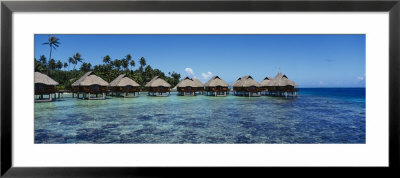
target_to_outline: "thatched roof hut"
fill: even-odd
[[[111,90],[111,94],[113,97],[115,93],[117,96],[121,96],[122,92],[124,97],[136,97],[136,92],[140,92],[140,88],[139,90],[140,85],[136,82],[128,77],[124,74],[121,74],[115,79],[111,82],[110,83]],[[133,93],[133,96],[129,95]]]
[[[201,81],[197,79],[193,79],[188,77],[186,77],[178,83],[176,87],[178,88],[189,87],[194,87],[192,88],[199,87],[203,87],[204,85],[205,84],[201,83]]]
[[[178,83],[176,87],[178,92],[179,92],[179,95],[187,95],[185,94],[189,93],[189,95],[196,95],[196,92],[203,91],[204,89],[204,85],[201,81],[197,79],[193,79],[188,77],[186,77]]]
[[[272,81],[273,80],[268,77],[265,77],[263,81],[260,82],[261,87],[266,87],[271,86]]]
[[[195,87],[197,86],[195,82],[193,81],[194,80],[188,77],[186,77],[180,81],[177,85],[176,87],[178,88],[191,87]]]
[[[83,76],[73,83],[71,85],[73,88],[72,92],[74,98],[74,93],[78,93],[77,94],[78,99],[81,92],[83,95],[82,99],[105,99],[105,93],[108,92],[107,86],[108,88],[109,84],[109,83],[105,81],[101,78],[97,76],[96,76],[94,72],[91,71],[86,73]],[[95,98],[91,97],[91,94],[95,94],[96,96]],[[102,97],[98,98],[98,94],[102,94]]]
[[[215,77],[212,77],[209,81],[205,83],[205,87],[215,87],[219,86],[223,87],[227,87],[229,86],[228,83],[227,83],[222,79],[218,76],[213,76]]]
[[[60,84],[48,76],[39,72],[35,72],[34,75],[34,83],[37,84],[42,84],[50,86],[56,86]]]
[[[296,86],[296,83],[294,81],[290,80],[289,80],[287,76],[282,74],[281,72],[277,72],[279,73],[274,77],[270,83],[270,86],[279,86],[277,87],[286,86],[292,86],[292,87]]]
[[[43,102],[52,101],[52,94],[54,94],[54,98],[56,98],[57,89],[56,86],[60,84],[48,76],[39,72],[35,72],[34,75],[34,88],[35,102]],[[43,95],[48,95],[49,97],[49,99],[45,99],[44,100]],[[36,95],[40,95],[37,97],[39,97],[37,100]]]
[[[83,86],[87,86],[96,85],[103,86],[105,87],[109,85],[109,83],[105,81],[101,78],[95,75],[96,74],[92,71],[91,71],[85,74],[79,79],[72,84],[70,85],[74,87]]]
[[[229,86],[228,83],[227,83],[218,76],[213,76],[209,81],[205,83],[205,90],[207,95],[216,96],[226,96],[229,91],[228,86]]]
[[[238,79],[232,84],[233,90],[234,95],[247,96],[259,96],[260,88],[261,85],[250,76],[243,76]]]
[[[244,87],[242,88],[251,87],[260,87],[260,84],[256,81],[250,76],[245,76],[241,77],[231,85],[235,88],[236,87]]]
[[[170,84],[158,76],[155,76],[154,78],[145,85],[145,87],[152,88],[157,87],[161,87],[170,88],[171,86]]]
[[[145,85],[146,88],[148,92],[148,95],[155,96],[168,96],[170,93],[171,89],[171,85],[167,82],[158,76],[155,77]],[[167,95],[163,95],[163,93],[167,93]]]
[[[261,82],[262,90],[263,92],[264,90],[264,95],[281,96],[297,96],[298,89],[294,88],[297,84],[293,81],[288,79],[288,77],[280,72],[278,72],[278,73],[275,77],[271,79],[267,77]]]
[[[111,83],[110,81],[110,86],[113,87],[122,87],[129,86],[136,87],[140,87],[140,85],[136,82],[128,77],[124,74],[119,75],[116,79],[114,79]]]

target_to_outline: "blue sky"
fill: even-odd
[[[112,59],[122,59],[128,54],[132,55],[138,67],[140,57],[145,57],[147,63],[153,68],[157,68],[166,73],[174,71],[180,73],[182,77],[189,76],[198,78],[203,81],[217,74],[230,84],[243,75],[251,75],[255,80],[260,81],[267,77],[274,77],[280,71],[294,81],[301,87],[365,87],[365,35],[263,35],[258,35],[56,35],[60,40],[61,46],[52,52],[52,58],[66,62],[74,53],[79,52],[85,62],[89,62],[93,65],[101,64],[104,56],[109,54]],[[47,41],[48,35],[35,35],[35,55],[37,59],[41,55],[49,56],[49,45],[41,45]]]

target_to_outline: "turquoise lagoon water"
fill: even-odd
[[[34,121],[35,133],[35,143],[158,143],[295,143],[365,143],[366,136],[365,107],[365,88],[306,88],[300,90],[298,97],[288,98],[262,96],[258,97],[251,97],[229,96],[225,97],[195,96],[177,96],[174,92],[168,97],[154,97],[146,96],[144,92],[138,98],[123,98],[109,97],[105,100],[84,100],[73,98],[69,95],[65,95],[63,99],[54,102],[44,103],[35,103],[35,117]]]

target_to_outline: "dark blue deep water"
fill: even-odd
[[[226,97],[194,96],[176,96],[175,92],[168,97],[150,97],[142,93],[138,98],[115,98],[109,97],[105,100],[80,100],[65,94],[63,99],[49,103],[35,103],[35,143],[171,143],[219,143],[275,143],[279,144],[288,143],[365,143],[366,138],[365,88],[304,88],[299,91],[299,97],[289,98],[262,96],[258,97],[243,97],[230,95]]]

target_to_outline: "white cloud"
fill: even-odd
[[[356,78],[358,79],[356,80],[361,80],[359,81],[364,80],[364,77],[360,76]]]
[[[185,68],[186,75],[189,77],[193,77],[195,75],[193,69],[191,68]]]
[[[212,73],[210,72],[204,73],[204,72],[200,75],[202,75],[203,80],[207,80],[212,77]]]

